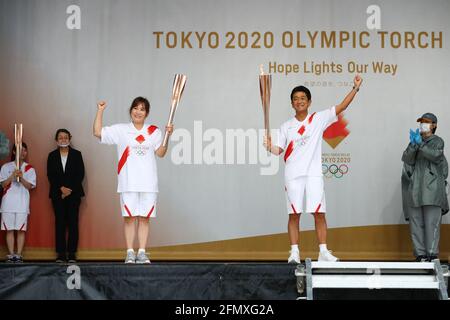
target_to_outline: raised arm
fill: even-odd
[[[103,113],[106,107],[106,102],[104,101],[99,101],[101,102],[97,103],[97,112],[94,120],[93,129],[93,135],[98,138],[101,139],[102,121]]]
[[[353,100],[360,87],[362,83],[362,78],[358,75],[356,75],[354,79],[354,86],[352,90],[351,90],[340,104],[336,106],[336,115],[338,115],[346,109]]]

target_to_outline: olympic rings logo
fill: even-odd
[[[338,165],[334,164],[329,165],[325,164],[322,164],[322,171],[323,175],[327,178],[330,178],[334,176],[336,178],[341,178],[346,174],[348,173],[349,169],[347,165],[345,164]]]
[[[147,153],[143,150],[141,149],[137,149],[139,150],[136,150],[136,154],[139,156],[143,156]]]

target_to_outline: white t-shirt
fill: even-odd
[[[284,158],[286,163],[285,168],[285,180],[288,181],[296,178],[300,176],[322,176],[322,136],[327,127],[338,120],[334,107],[316,113],[308,114],[304,121],[298,121],[295,117],[285,122],[281,126],[277,145],[285,151]]]
[[[24,187],[22,183],[18,182],[14,179],[10,185],[6,187],[3,191],[2,204],[1,202],[0,212],[17,213],[23,213],[30,214],[29,205],[30,199],[29,190]],[[36,172],[32,166],[24,162],[21,167],[21,171],[23,172],[23,179],[30,183],[33,189],[36,185]],[[14,160],[5,164],[1,167],[0,174],[0,183],[8,179],[15,170],[16,169]]]
[[[157,168],[155,156],[155,152],[160,146],[162,142],[162,134],[160,129],[153,125],[145,124],[141,130],[137,130],[132,122],[127,124],[118,124],[102,128],[101,137],[101,143],[110,145],[114,144],[117,145],[118,159],[118,185],[117,192],[158,192],[158,187]]]

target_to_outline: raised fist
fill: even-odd
[[[362,83],[363,80],[359,74],[357,74],[354,79],[354,84],[356,88],[359,88]]]
[[[106,107],[106,103],[105,101],[101,101],[97,103],[98,110],[104,110]]]

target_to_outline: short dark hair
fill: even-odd
[[[143,104],[145,108],[146,112],[146,115],[148,115],[150,110],[150,104],[148,100],[146,98],[139,96],[134,99],[129,109],[129,113],[131,116],[131,113],[132,109],[140,104]]]
[[[308,99],[309,100],[311,100],[311,94],[309,89],[303,86],[296,86],[292,91],[290,97],[292,102],[293,98],[293,97],[296,92],[304,92]]]
[[[16,149],[14,144],[12,149],[11,156],[11,161],[15,161],[16,157]],[[24,148],[28,150],[27,144],[24,142],[22,142],[22,148]]]
[[[57,130],[55,136],[55,140],[59,139],[58,138],[59,133],[65,133],[69,135],[69,141],[72,137],[72,136],[70,132],[68,130],[64,128],[61,128]]]

